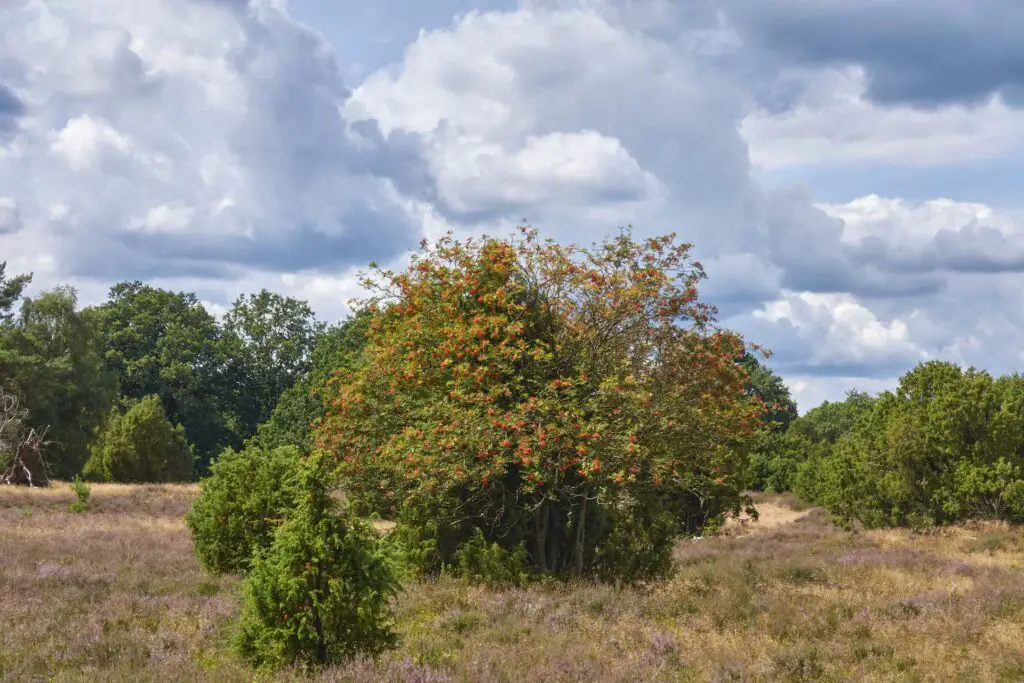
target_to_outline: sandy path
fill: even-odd
[[[755,505],[759,514],[757,521],[753,521],[745,514],[736,519],[729,519],[726,524],[727,528],[745,527],[748,531],[773,529],[782,526],[793,523],[809,514],[810,510],[797,511],[787,506],[769,502],[763,502]]]

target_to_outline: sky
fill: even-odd
[[[719,321],[774,352],[768,363],[788,382],[802,411],[856,389],[874,392],[894,387],[899,376],[920,361],[942,358],[1004,374],[1024,368],[1024,98],[1024,4],[1016,0],[687,0],[375,0],[6,0],[0,4],[0,257],[10,273],[33,272],[32,294],[64,282],[77,287],[82,304],[100,303],[112,283],[129,278],[196,293],[216,313],[240,294],[266,288],[307,300],[324,319],[341,319],[360,292],[357,273],[371,261],[400,266],[420,240],[444,234],[506,233],[523,219],[555,239],[589,244],[630,223],[640,236],[677,232],[708,271],[702,295],[719,308]]]

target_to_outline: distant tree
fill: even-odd
[[[268,420],[259,426],[256,439],[263,448],[273,448],[279,446],[295,446],[306,453],[310,447],[309,435],[311,425],[319,421],[324,412],[324,393],[330,380],[336,372],[354,369],[360,360],[371,315],[369,311],[362,310],[342,323],[328,328],[319,335],[310,355],[310,369],[282,394]]]
[[[791,491],[802,463],[809,457],[813,444],[809,440],[795,432],[792,427],[786,431],[767,429],[759,431],[754,440],[750,455],[750,488],[757,491],[778,492],[786,492]]]
[[[306,302],[276,294],[265,289],[256,294],[239,297],[224,317],[223,328],[230,375],[237,393],[236,404],[239,410],[239,429],[246,435],[254,434],[257,426],[268,419],[282,395],[310,370],[312,350],[325,326],[316,320],[313,312]]]
[[[843,401],[825,402],[809,411],[790,426],[793,432],[802,436],[814,443],[834,443],[853,428],[858,419],[870,411],[877,399],[864,392],[853,390],[847,392],[846,397]]]
[[[740,363],[748,375],[745,387],[749,394],[756,397],[765,403],[766,409],[764,420],[769,429],[776,431],[784,431],[798,415],[796,402],[792,399],[789,389],[778,375],[770,368],[760,362],[753,353],[747,352],[742,357]]]
[[[0,327],[0,377],[7,389],[19,395],[33,425],[38,429],[49,426],[50,461],[54,476],[67,479],[79,472],[87,456],[88,443],[96,427],[102,422],[116,395],[116,380],[104,367],[103,340],[94,314],[89,311],[77,311],[77,294],[71,287],[59,287],[33,298],[25,299],[18,314]]]
[[[758,361],[753,352],[747,352],[740,358],[740,364],[747,374],[745,389],[748,394],[764,404],[765,413],[762,427],[753,439],[750,454],[749,488],[760,491],[788,491],[799,463],[806,457],[806,442],[787,431],[797,418],[797,406],[784,382],[772,369]]]
[[[787,429],[782,430],[779,422],[769,423],[769,428],[755,439],[750,457],[751,489],[780,492],[793,490],[806,497],[813,496],[813,489],[818,483],[810,472],[805,472],[808,460],[828,457],[835,442],[853,429],[858,420],[871,411],[876,399],[863,392],[850,391],[844,401],[834,402],[827,401],[803,415],[789,420]]]
[[[32,275],[28,274],[11,277],[5,277],[6,262],[0,262],[0,324],[8,323],[12,319],[14,307],[23,294],[24,290],[31,281]]]
[[[84,474],[92,480],[122,482],[173,482],[188,481],[193,478],[194,459],[183,428],[168,421],[158,396],[152,395],[139,400],[123,415],[114,411],[91,447],[91,456],[84,469]]]
[[[112,286],[107,302],[98,308],[106,345],[106,365],[119,377],[121,395],[130,403],[151,395],[158,395],[170,422],[183,425],[188,441],[194,445],[201,471],[226,446],[240,446],[244,433],[238,426],[236,395],[228,385],[225,375],[226,359],[217,322],[193,294],[158,289],[138,282],[123,282]]]
[[[997,518],[1015,522],[1024,522],[1024,377],[1015,375],[994,379],[987,373],[945,362],[935,361],[919,364],[901,378],[896,391],[883,393],[845,436],[840,437],[826,457],[812,458],[800,476],[814,501],[827,506],[842,519],[858,521],[868,526],[924,526],[974,518]]]

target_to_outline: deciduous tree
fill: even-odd
[[[194,445],[201,469],[226,446],[239,446],[245,435],[239,436],[237,413],[224,374],[226,360],[217,322],[193,294],[163,290],[137,282],[121,282],[111,288],[108,300],[99,309],[106,346],[106,364],[119,378],[121,395],[130,402],[154,394],[159,396],[169,421],[184,427],[189,442]]]
[[[715,326],[714,309],[699,300],[697,286],[704,272],[689,256],[690,247],[669,237],[636,241],[628,231],[592,248],[557,245],[524,228],[521,238],[458,241],[448,236],[421,251],[404,272],[376,270],[366,284],[377,289],[368,304],[375,311],[361,365],[339,377],[319,434],[318,445],[335,454],[347,494],[361,506],[396,516],[431,546],[434,563],[451,562],[457,549],[479,529],[487,540],[512,551],[523,547],[536,571],[570,576],[589,572],[630,579],[665,569],[672,542],[685,530],[695,531],[742,506],[746,440],[761,421],[761,406],[744,392],[745,373],[736,361],[746,350],[740,336]]]
[[[49,459],[54,477],[69,478],[79,472],[87,456],[87,447],[93,432],[107,414],[116,394],[116,381],[103,365],[103,341],[94,315],[89,310],[77,311],[77,294],[70,286],[58,288],[24,300],[18,314],[0,328],[0,375],[9,390],[19,395],[24,409],[28,411],[32,425],[38,429],[48,427]]]
[[[255,433],[257,426],[268,419],[282,395],[310,370],[311,354],[324,326],[316,320],[313,312],[306,302],[264,290],[256,294],[239,297],[224,317],[224,342],[229,371],[236,393],[235,403],[238,409],[239,428],[246,436]]]

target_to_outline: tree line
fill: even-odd
[[[90,478],[120,481],[190,480],[207,472],[212,461],[226,448],[240,449],[271,416],[282,395],[288,392],[291,410],[307,410],[309,403],[303,387],[311,373],[327,374],[336,350],[350,343],[346,325],[328,326],[317,320],[307,302],[265,291],[238,297],[221,320],[217,320],[192,293],[169,291],[138,282],[122,282],[112,286],[104,303],[79,309],[75,290],[63,285],[29,298],[23,295],[32,275],[7,276],[5,264],[0,264],[0,388],[6,396],[15,397],[26,427],[46,430],[49,475],[66,480],[84,471]],[[279,420],[292,430],[305,431],[307,415]]]

